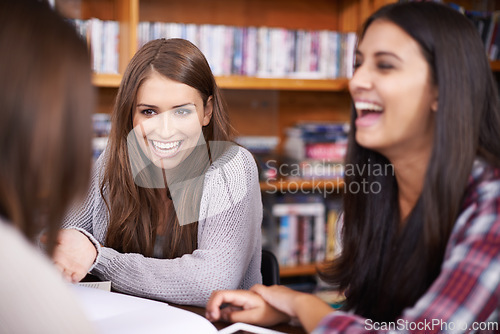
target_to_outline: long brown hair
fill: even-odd
[[[91,159],[91,115],[94,105],[94,91],[92,87],[89,56],[85,42],[79,38],[75,30],[45,3],[38,1],[15,0],[0,2],[0,48],[2,52],[0,59],[0,170],[0,214],[23,232],[28,238],[33,239],[43,228],[47,228],[49,252],[51,252],[67,205],[87,188]]]
[[[207,61],[198,48],[188,41],[181,39],[158,39],[145,44],[133,57],[124,74],[118,93],[112,116],[112,128],[107,149],[106,166],[101,188],[101,193],[106,202],[109,212],[109,225],[106,238],[106,245],[122,252],[140,253],[146,256],[152,256],[159,224],[166,224],[166,231],[163,257],[173,258],[192,253],[197,247],[197,222],[180,226],[172,202],[166,195],[169,189],[155,189],[138,186],[134,181],[131,170],[127,145],[127,136],[133,128],[132,120],[139,88],[148,78],[150,74],[154,71],[172,80],[191,86],[199,92],[205,107],[209,98],[213,98],[213,111],[210,123],[202,129],[207,149],[210,153],[209,141],[230,141],[232,133],[227,114],[219,89]]]
[[[397,183],[394,175],[368,175],[362,173],[344,178],[348,190],[351,183],[376,182],[381,185],[381,193],[347,193],[344,198],[344,227],[342,233],[343,253],[321,274],[324,279],[347,293],[345,308],[375,321],[392,321],[400,315],[404,308],[414,305],[439,275],[449,237],[462,207],[463,198],[474,159],[479,155],[498,166],[500,154],[500,114],[498,102],[498,93],[481,40],[474,26],[462,15],[445,6],[433,3],[424,2],[390,5],[382,8],[368,19],[361,35],[361,39],[369,26],[376,20],[386,20],[399,26],[417,42],[431,70],[434,82],[438,86],[439,98],[432,155],[426,173],[422,193],[404,225],[400,224]],[[351,130],[346,164],[368,165],[367,171],[376,166],[389,166],[390,162],[383,156],[356,143],[355,112],[353,108],[351,119]]]

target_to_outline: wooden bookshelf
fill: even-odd
[[[364,20],[379,7],[397,0],[242,0],[82,0],[78,1],[57,1],[66,5],[65,15],[72,18],[87,19],[94,17],[104,20],[120,21],[119,70],[122,74],[128,62],[137,50],[137,28],[140,21],[178,22],[200,24],[217,24],[239,26],[258,26],[279,27],[290,29],[333,30],[343,32],[357,31]],[[216,78],[228,105],[232,123],[239,135],[279,136],[283,143],[285,128],[292,126],[299,121],[348,121],[351,102],[347,89],[348,79],[328,80],[315,80],[280,78],[263,78],[232,76],[222,76]],[[262,191],[272,191],[279,188],[280,192],[303,190],[310,191],[316,187],[330,191],[343,189],[343,180],[279,180],[271,183],[264,182],[260,184]],[[93,79],[94,85],[99,88],[98,112],[111,112],[117,90],[121,81],[121,74],[94,74]],[[316,274],[316,264],[280,268],[282,277]],[[475,2],[471,0],[453,0],[472,9]],[[500,72],[500,61],[490,62],[493,71]]]

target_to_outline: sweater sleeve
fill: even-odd
[[[499,333],[498,315],[500,300],[500,178],[498,174],[495,179],[480,182],[474,192],[474,198],[458,218],[447,246],[447,250],[440,274],[428,290],[417,302],[414,306],[404,310],[402,316],[394,322],[377,322],[344,312],[334,312],[324,318],[313,332],[315,334],[334,334],[347,333],[351,334],[372,333],[464,333],[468,332]]]
[[[260,266],[262,205],[256,164],[249,152],[236,146],[237,153],[230,160],[215,162],[206,174],[200,208],[200,218],[198,228],[198,247],[194,252],[175,259],[167,259],[147,258],[140,254],[122,254],[108,247],[101,247],[101,255],[92,272],[103,279],[111,280],[114,289],[133,295],[181,304],[204,306],[213,290],[247,288],[256,283],[261,283]]]
[[[100,187],[101,177],[104,166],[105,152],[96,160],[92,169],[89,188],[84,199],[73,204],[66,214],[62,224],[62,228],[67,229],[75,229],[86,235],[96,248],[97,252],[96,260],[89,271],[93,269],[101,256],[100,251],[99,242],[96,238],[94,229],[93,228],[97,216],[100,215],[98,219],[102,220],[107,218],[104,200],[102,198],[100,194]]]

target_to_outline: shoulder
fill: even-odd
[[[473,203],[488,201],[500,198],[500,167],[493,165],[481,158],[477,158],[474,162],[464,197],[464,207],[468,207]]]
[[[252,196],[259,192],[259,182],[256,162],[251,153],[246,149],[232,143],[227,145],[224,149],[218,148],[222,153],[214,160],[205,175],[204,189],[209,192],[218,194],[225,193],[230,193],[232,200],[238,201],[242,199],[246,196]],[[212,152],[214,151],[211,143],[210,147]]]
[[[500,168],[496,167],[482,159],[478,158],[474,162],[462,204],[461,211],[456,221],[450,240],[453,244],[461,239],[475,236],[481,240],[488,236],[497,235],[500,239]]]
[[[219,169],[232,175],[245,174],[257,174],[257,167],[256,162],[252,154],[244,148],[233,143],[210,143],[210,148],[212,152],[223,152],[220,154],[216,154],[216,157],[209,169],[208,172]]]
[[[109,156],[108,150],[106,149],[105,149],[94,162],[93,167],[93,172],[97,174],[102,174],[108,162]]]

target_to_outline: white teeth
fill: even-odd
[[[377,112],[381,112],[383,109],[381,106],[370,102],[355,102],[355,108],[358,110],[368,110]]]
[[[178,148],[181,142],[181,141],[170,142],[166,143],[152,140],[151,142],[156,149],[163,150],[170,150]]]

